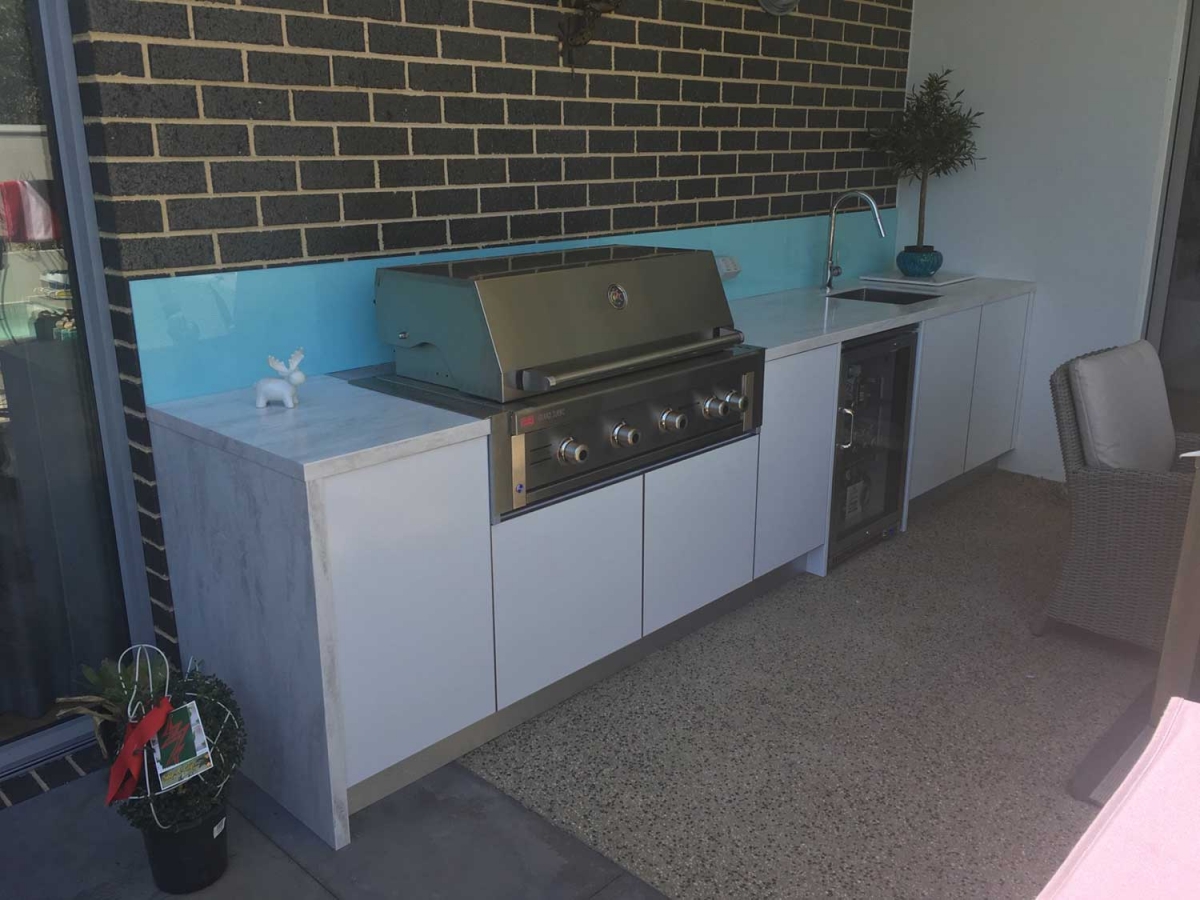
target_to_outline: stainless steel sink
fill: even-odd
[[[940,297],[941,294],[894,290],[885,288],[866,287],[837,292],[830,295],[835,298],[867,301],[897,305],[906,305]]]

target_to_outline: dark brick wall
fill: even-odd
[[[865,150],[865,129],[886,120],[903,102],[912,0],[800,0],[798,11],[781,19],[762,12],[755,0],[624,0],[619,12],[602,17],[592,43],[575,51],[572,70],[559,57],[557,35],[571,0],[71,0],[80,80],[117,341],[156,620],[164,641],[174,639],[171,599],[125,279],[142,276],[679,227],[823,213],[834,190],[870,189],[885,206],[895,202],[895,182],[879,157]]]

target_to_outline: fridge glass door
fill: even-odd
[[[906,466],[909,400],[911,391],[912,343],[904,336],[845,351],[839,393],[839,412],[831,526],[834,556],[841,555],[876,537],[899,523]]]

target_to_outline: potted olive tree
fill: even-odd
[[[217,881],[227,867],[226,798],[229,781],[241,762],[246,746],[242,715],[229,686],[195,664],[182,674],[171,667],[160,651],[148,645],[134,645],[115,664],[107,660],[88,680],[98,693],[74,698],[77,712],[88,713],[106,733],[115,725],[121,731],[110,772],[107,803],[116,803],[118,812],[142,833],[154,881],[160,890],[173,894],[191,893]]]
[[[974,136],[981,113],[964,107],[961,90],[952,95],[949,88],[950,69],[931,74],[907,96],[903,111],[895,116],[888,126],[871,132],[869,136],[871,148],[885,154],[897,177],[920,183],[917,244],[907,246],[897,257],[897,267],[907,277],[930,277],[941,267],[944,255],[925,242],[927,190],[930,179],[954,173],[976,162],[978,157]]]

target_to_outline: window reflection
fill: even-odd
[[[54,178],[23,0],[0,0],[0,743],[55,722],[55,699],[80,689],[79,667],[118,653],[128,638],[88,357],[62,240],[65,216]]]

